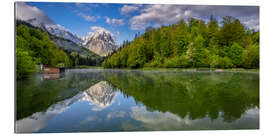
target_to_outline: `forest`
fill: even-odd
[[[37,65],[40,64],[61,67],[66,67],[70,68],[75,67],[79,65],[85,65],[92,66],[101,65],[102,58],[86,49],[82,47],[80,47],[86,50],[83,51],[88,52],[89,55],[85,56],[77,52],[66,50],[59,48],[55,42],[53,42],[51,38],[60,38],[55,36],[51,35],[47,32],[33,26],[25,22],[17,21],[16,30],[16,78],[19,79],[25,78],[32,73],[39,71]]]
[[[249,29],[236,18],[229,16],[223,17],[222,21],[218,22],[212,15],[207,23],[203,20],[192,18],[188,19],[188,21],[180,20],[177,24],[173,24],[168,26],[162,26],[158,28],[153,28],[149,27],[146,29],[144,34],[136,35],[133,41],[129,42],[125,41],[119,50],[112,53],[103,61],[102,66],[106,68],[142,68],[147,67],[170,68],[223,68],[221,69],[230,68],[252,68],[259,69],[259,31],[257,30]]]
[[[61,66],[70,66],[71,64],[71,60],[63,50],[59,49],[55,43],[51,41],[48,34],[37,29],[28,27],[24,25],[20,24],[16,26],[16,58],[17,62],[16,69],[16,77],[19,79],[26,77],[29,73],[30,74],[38,69],[36,65],[42,63],[46,65]]]

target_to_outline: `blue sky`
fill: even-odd
[[[44,12],[57,24],[59,24],[70,30],[72,32],[80,36],[86,36],[88,32],[93,32],[90,27],[98,26],[106,29],[113,33],[117,44],[123,43],[123,40],[133,40],[135,33],[141,32],[145,31],[143,29],[139,30],[132,30],[128,24],[129,15],[122,15],[120,11],[123,5],[121,4],[106,4],[100,3],[96,4],[92,3],[93,4],[71,3],[58,3],[36,2],[29,2],[28,5],[34,6],[38,8]],[[112,21],[112,19],[117,19],[116,21]],[[109,19],[111,21],[105,21]]]
[[[65,3],[27,2],[26,4],[36,7],[42,11],[46,14],[57,24],[59,24],[70,30],[71,32],[76,34],[80,36],[87,36],[87,32],[88,33],[94,32],[94,27],[101,27],[111,32],[114,36],[117,44],[121,44],[125,40],[133,40],[135,34],[139,32],[143,33],[146,27],[150,26],[153,27],[158,27],[162,25],[167,25],[176,23],[182,19],[188,20],[186,19],[193,17],[203,19],[207,22],[209,19],[210,15],[214,15],[219,21],[225,16],[232,16],[237,18],[248,28],[259,30],[259,6],[231,6],[189,5],[153,5],[131,4],[116,4],[94,3]]]

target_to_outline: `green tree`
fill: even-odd
[[[36,66],[35,66],[36,64],[34,58],[31,57],[28,53],[29,52],[22,50],[24,49],[18,48],[16,50],[16,77],[17,79],[21,79],[27,76],[36,71]]]
[[[237,67],[241,65],[242,64],[242,60],[243,48],[239,45],[237,43],[233,43],[233,44],[230,48],[228,53],[228,57],[232,60],[233,65]]]
[[[219,44],[223,46],[230,46],[235,42],[241,44],[241,42],[243,39],[245,33],[245,29],[243,24],[241,24],[239,20],[230,16],[225,16],[227,17],[224,17],[222,22],[222,26],[221,28],[218,36]]]

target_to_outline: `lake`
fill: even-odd
[[[168,71],[156,70],[152,71],[134,70],[87,69],[71,69],[62,74],[54,75],[35,74],[28,79],[17,81],[16,92],[16,132],[22,133],[37,132],[47,133],[48,132],[80,132],[113,131],[142,131],[165,130],[207,130],[211,129],[215,130],[236,129],[259,129],[259,73],[237,72],[200,72]]]

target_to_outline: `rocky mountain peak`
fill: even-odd
[[[94,34],[93,33],[86,44],[86,47],[90,50],[101,56],[106,56],[108,55],[118,48],[114,40],[113,34],[110,32],[104,29],[99,29],[101,30],[97,30]]]

